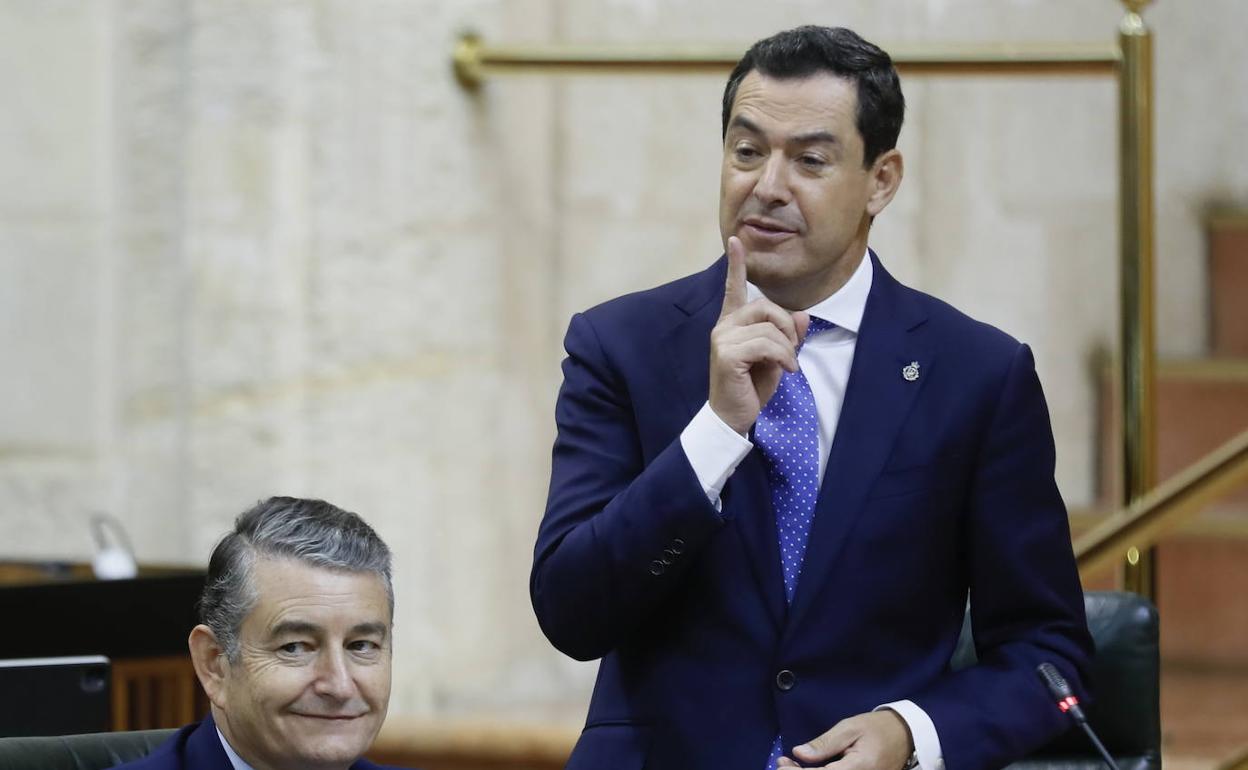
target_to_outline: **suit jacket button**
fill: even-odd
[[[797,682],[795,674],[791,670],[785,669],[778,672],[775,678],[775,682],[778,689],[785,692],[789,691],[794,688]]]
[[[654,560],[650,566],[650,573],[655,576],[659,576],[663,575],[667,567],[668,566],[659,560]]]
[[[670,549],[677,555],[684,553],[685,542],[683,539],[677,538],[672,541]]]
[[[676,559],[681,553],[671,548],[663,550],[664,561],[670,563]]]

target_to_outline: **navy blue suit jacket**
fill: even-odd
[[[218,736],[213,718],[209,716],[203,721],[185,726],[145,758],[118,766],[113,770],[234,770]],[[361,758],[350,766],[350,770],[401,770],[397,768],[384,768]]]
[[[1065,511],[1054,481],[1054,450],[1049,417],[1028,346],[892,279],[872,254],[875,270],[836,436],[830,451],[800,580],[791,607],[785,602],[775,524],[764,467],[757,448],[745,458],[724,488],[720,513],[710,505],[680,445],[679,435],[708,397],[709,336],[722,307],[727,260],[683,280],[613,300],[574,317],[567,332],[548,505],[538,535],[529,589],[539,623],[556,648],[579,660],[602,658],[585,728],[568,765],[569,770],[763,769],[774,736],[782,733],[785,752],[831,728],[837,721],[894,700],[911,698],[934,720],[948,770],[997,768],[1046,742],[1067,727],[1033,670],[1042,661],[1052,661],[1079,689],[1091,648]],[[948,667],[969,596],[979,665],[955,672]],[[901,369],[915,361],[920,378],[905,380]],[[783,689],[776,680],[782,669],[793,674]]]

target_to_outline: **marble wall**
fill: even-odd
[[[694,0],[0,0],[0,294],[0,558],[86,558],[89,514],[107,510],[125,522],[142,561],[200,564],[237,511],[272,492],[324,497],[366,515],[396,550],[399,607],[395,713],[576,713],[594,668],[562,659],[543,640],[527,604],[527,564],[545,490],[562,332],[572,311],[700,268],[719,255],[716,215],[721,77],[497,78],[471,94],[454,82],[448,59],[457,32],[475,28],[489,41],[741,43],[796,23],[844,24],[879,42],[1112,40],[1120,9],[1110,0],[919,0],[758,3]],[[873,243],[894,273],[1033,344],[1052,408],[1059,447],[1059,483],[1072,506],[1095,498],[1093,355],[1116,345],[1116,93],[1106,79],[907,78],[910,114],[901,139],[908,173],[897,201],[877,222]],[[1205,0],[1198,15],[1173,0],[1160,0],[1147,16],[1157,32],[1158,341],[1164,355],[1197,356],[1206,346],[1202,212],[1215,203],[1248,203],[1248,101],[1248,56],[1229,33],[1246,18],[1239,0]]]

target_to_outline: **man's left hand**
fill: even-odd
[[[883,709],[842,720],[826,732],[808,743],[794,747],[793,754],[797,761],[784,756],[779,760],[778,767],[827,767],[836,770],[903,770],[914,750],[908,727],[902,718],[893,710]]]

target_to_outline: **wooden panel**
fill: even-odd
[[[1214,669],[1170,664],[1162,667],[1160,696],[1163,755],[1170,755],[1162,763],[1167,770],[1173,770],[1180,765],[1169,758],[1181,756],[1190,761],[1197,758],[1205,759],[1201,764],[1191,763],[1185,767],[1212,770],[1216,763],[1248,747],[1248,669]]]
[[[95,581],[92,564],[84,562],[48,561],[0,561],[0,586],[42,584],[75,581]],[[190,573],[200,573],[199,568],[190,566],[164,565],[146,565],[138,565],[138,577],[155,577],[184,575]]]
[[[1208,224],[1209,252],[1209,276],[1211,311],[1211,340],[1214,355],[1226,357],[1248,357],[1248,302],[1244,302],[1248,294],[1248,212],[1236,216],[1228,215],[1212,218]]]
[[[208,711],[207,699],[199,685],[188,656],[170,656],[168,657],[117,660],[112,663],[113,730],[139,730],[178,727],[202,718]]]
[[[1157,549],[1159,574],[1157,604],[1162,617],[1161,651],[1164,659],[1174,663],[1248,671],[1248,602],[1244,599],[1248,586],[1248,541],[1238,539],[1174,538],[1162,542]]]
[[[0,586],[32,584],[69,580],[90,580],[94,578],[90,564],[61,562],[0,562]]]

